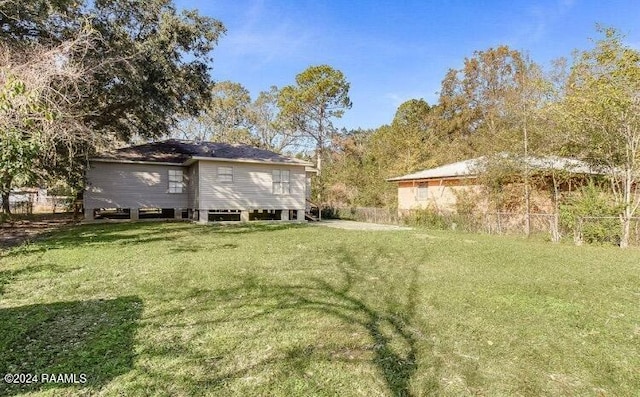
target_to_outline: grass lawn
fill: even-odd
[[[215,395],[324,396],[428,395],[537,396],[634,396],[640,389],[640,251],[603,247],[578,247],[518,239],[426,230],[373,232],[342,230],[302,225],[260,224],[223,227],[175,223],[95,224],[67,229],[42,241],[3,252],[0,258],[0,373],[87,374],[85,384],[35,383],[19,387],[0,382],[0,395],[134,395],[167,396]]]

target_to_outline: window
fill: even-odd
[[[218,169],[218,181],[221,182],[233,182],[233,167],[219,166]]]
[[[281,175],[281,171],[279,170],[273,170],[272,173],[272,190],[273,194],[282,194]]]
[[[290,192],[290,171],[286,170],[281,171],[281,175],[282,193],[284,194],[289,194]]]
[[[183,170],[168,170],[169,182],[169,193],[183,193],[184,184],[183,183]]]
[[[420,200],[426,200],[428,197],[428,186],[426,183],[422,183],[418,185],[417,190],[417,199]]]
[[[272,188],[273,194],[281,195],[282,194],[290,194],[290,171],[286,170],[272,170]]]

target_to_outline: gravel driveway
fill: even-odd
[[[337,220],[331,219],[329,220],[323,220],[319,222],[315,222],[309,223],[313,225],[344,229],[351,230],[364,230],[383,231],[406,230],[412,230],[412,228],[403,226],[392,225],[361,222],[352,221],[344,220]]]

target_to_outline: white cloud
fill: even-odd
[[[277,59],[290,58],[299,54],[309,48],[312,41],[312,35],[308,30],[304,29],[282,16],[276,17],[273,12],[266,8],[263,1],[256,1],[246,11],[241,19],[242,23],[238,26],[230,26],[227,35],[220,44],[220,49],[224,49],[229,56],[242,60],[250,59],[254,61],[252,68],[258,68]]]
[[[413,92],[401,93],[393,92],[389,92],[384,95],[385,100],[392,105],[396,109],[403,103],[412,99],[424,99],[424,93]]]
[[[569,13],[574,6],[576,0],[560,0],[549,6],[533,5],[528,10],[528,17],[529,23],[523,23],[517,33],[515,42],[519,45],[520,42],[527,43],[536,43],[542,41],[548,32],[549,26],[556,23]]]

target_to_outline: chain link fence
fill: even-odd
[[[328,219],[333,218],[366,222],[388,224],[402,224],[402,218],[396,209],[372,207],[324,207],[322,210],[322,217]]]
[[[574,229],[574,242],[578,245],[585,243],[606,243],[619,245],[622,237],[622,220],[616,216],[584,216],[577,219],[576,225]],[[634,246],[640,246],[640,217],[632,217],[630,221],[629,245]]]
[[[10,211],[15,214],[49,213],[66,212],[71,210],[74,202],[74,198],[70,196],[51,196],[39,197],[34,194],[20,194],[12,196],[9,202]],[[0,200],[0,206],[2,203]]]
[[[325,207],[323,211],[323,217],[345,219],[366,222],[389,224],[420,225],[442,229],[451,229],[477,233],[483,233],[501,235],[525,235],[527,231],[527,217],[525,213],[503,212],[490,212],[463,214],[447,213],[438,213],[428,210],[410,210],[400,211],[396,209],[369,207]],[[622,232],[622,225],[620,217],[608,216],[587,216],[579,217],[571,224],[562,222],[558,214],[548,213],[530,213],[529,218],[529,234],[547,237],[552,241],[557,242],[563,239],[573,240],[576,244],[588,243],[619,244]],[[631,229],[629,245],[640,246],[640,216],[631,220]]]

